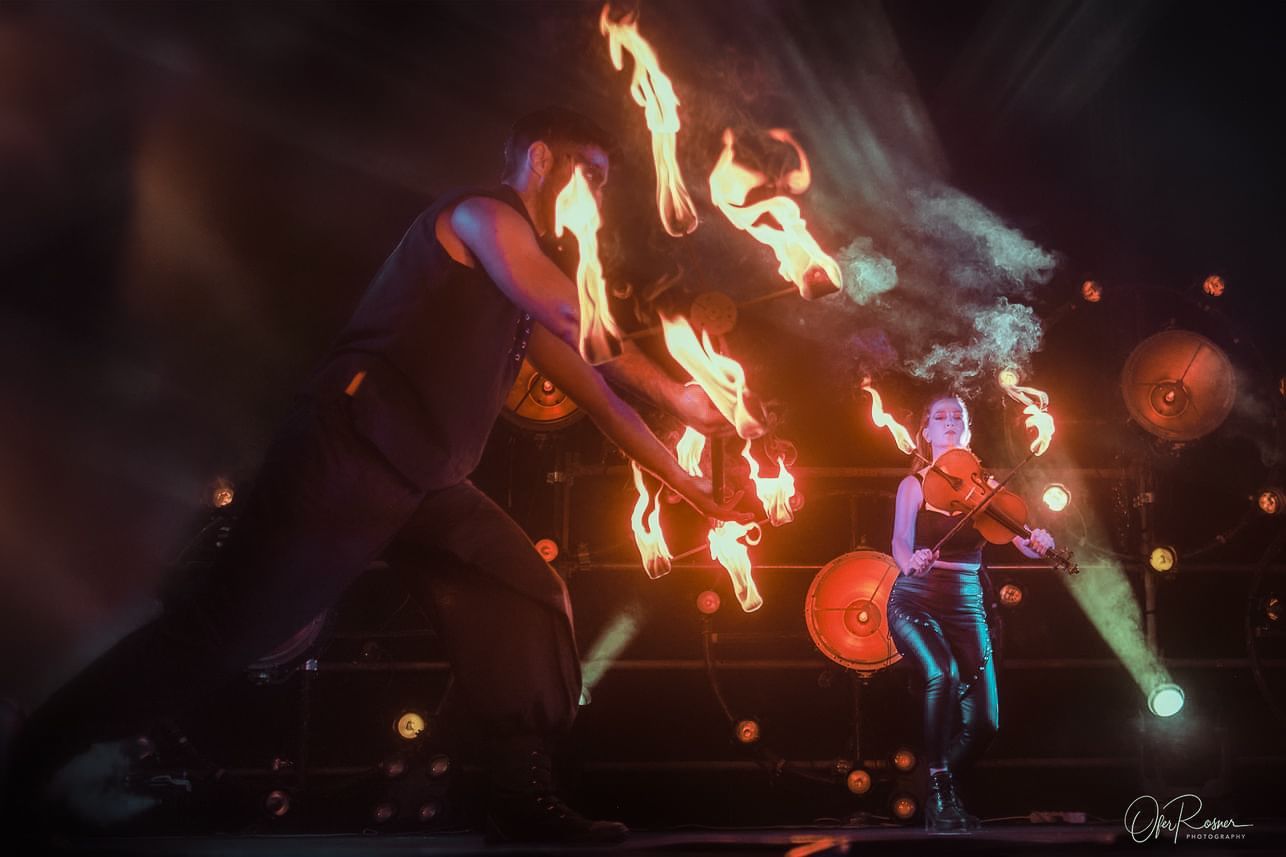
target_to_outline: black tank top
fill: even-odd
[[[504,201],[534,226],[518,194],[508,187],[462,190],[443,196],[417,217],[368,288],[311,387],[321,393],[347,392],[352,398],[354,425],[405,477],[425,491],[459,483],[476,468],[488,436],[521,365],[533,322],[500,290],[480,265],[472,269],[454,261],[435,236],[435,223],[443,210],[467,197],[482,196]]]
[[[970,522],[941,546],[939,559],[943,562],[980,563],[982,558],[982,550],[985,540],[975,527]],[[923,499],[916,520],[914,549],[931,548],[955,526],[959,520],[959,515],[950,515],[929,509]],[[916,478],[920,481],[923,489],[923,479],[916,473]]]

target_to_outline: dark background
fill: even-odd
[[[902,464],[889,439],[871,429],[855,387],[863,371],[877,369],[892,411],[906,417],[928,386],[897,371],[939,341],[967,338],[972,308],[946,274],[978,251],[934,239],[908,202],[918,188],[952,188],[1059,260],[1046,281],[987,291],[1032,305],[1045,328],[1044,348],[1023,366],[1053,397],[1062,465],[1115,466],[1143,458],[1163,479],[1158,524],[1183,553],[1250,521],[1206,560],[1242,564],[1264,558],[1274,522],[1248,517],[1253,493],[1278,478],[1281,348],[1278,250],[1283,229],[1279,131],[1281,3],[1067,2],[645,3],[641,22],[684,101],[680,155],[705,222],[685,244],[656,236],[645,130],[597,30],[598,3],[10,3],[0,6],[0,350],[0,564],[4,577],[0,691],[29,706],[152,609],[151,595],[201,520],[212,479],[250,477],[274,425],[404,227],[441,190],[495,179],[507,124],[521,112],[554,101],[587,110],[618,131],[628,161],[614,172],[604,218],[614,235],[614,270],[638,285],[681,269],[683,289],[751,297],[779,287],[770,259],[709,206],[704,182],[726,125],[746,136],[778,124],[795,129],[813,161],[814,185],[802,205],[827,250],[861,239],[897,264],[900,286],[865,305],[840,295],[811,306],[791,297],[747,311],[728,342],[761,392],[780,406],[803,465]],[[1206,334],[1230,354],[1238,371],[1239,403],[1220,431],[1185,448],[1164,447],[1129,423],[1117,389],[1123,360],[1141,339],[1170,324]],[[555,534],[543,477],[556,451],[575,450],[587,461],[619,463],[586,423],[553,440],[501,428],[480,477],[537,537]],[[887,551],[890,480],[870,486],[858,526],[816,502],[816,524],[773,532],[763,554],[818,564],[861,541]],[[1225,576],[1167,607],[1175,625],[1225,640],[1189,655],[1239,654],[1245,576]],[[587,641],[627,596],[664,601],[639,573],[607,572],[572,582]],[[994,389],[974,380],[976,447],[991,464],[1013,463],[1022,431]],[[629,483],[616,475],[578,519],[576,540],[601,545],[625,538]],[[1105,487],[1084,503],[1082,532],[1137,560],[1139,534]],[[1262,701],[1250,689],[1227,722],[1263,717]],[[603,707],[657,694],[603,686]],[[1225,278],[1228,293],[1213,301],[1199,287],[1212,272]],[[1101,304],[1079,301],[1085,278],[1104,286]],[[1220,594],[1234,606],[1217,620],[1200,612]],[[611,721],[601,709],[587,717],[587,742]],[[889,358],[854,331],[883,331]],[[1013,711],[1043,710],[1016,691]],[[683,583],[697,592],[719,575]]]

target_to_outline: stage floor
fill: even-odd
[[[1121,824],[1045,825],[1001,823],[985,825],[981,832],[962,836],[933,836],[909,827],[729,829],[691,829],[635,832],[627,842],[617,846],[562,848],[487,844],[479,833],[337,835],[333,836],[299,835],[176,837],[108,837],[68,842],[62,853],[151,857],[198,857],[202,855],[298,855],[302,857],[342,857],[373,854],[419,855],[496,854],[518,855],[611,853],[621,855],[663,852],[667,855],[746,854],[820,855],[853,853],[880,854],[962,854],[1067,855],[1135,852],[1147,844],[1134,843]],[[1229,841],[1205,841],[1180,838],[1179,844],[1200,848],[1201,854],[1280,854],[1286,851],[1286,822],[1260,822],[1242,831],[1244,839]],[[1173,839],[1163,839],[1162,844],[1173,847]]]

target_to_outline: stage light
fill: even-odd
[[[1069,505],[1071,498],[1069,490],[1060,483],[1050,483],[1044,490],[1042,494],[1042,501],[1051,512],[1061,512]]]
[[[380,764],[380,770],[386,777],[393,778],[399,777],[406,772],[408,765],[406,758],[400,754],[396,754],[383,759]]]
[[[415,711],[404,711],[395,722],[394,727],[397,734],[402,738],[409,741],[417,738],[426,731],[427,725],[423,715]]]
[[[440,803],[435,800],[428,800],[419,806],[417,810],[417,818],[422,823],[427,823],[433,821],[440,813],[442,808]]]
[[[428,769],[430,776],[436,778],[441,777],[448,773],[452,763],[447,755],[435,755],[429,763]]]
[[[1177,552],[1172,546],[1160,545],[1153,548],[1149,556],[1149,565],[1155,572],[1164,573],[1173,570],[1177,564]]]
[[[1286,497],[1281,489],[1274,487],[1269,487],[1260,492],[1257,498],[1257,505],[1261,511],[1270,516],[1279,514],[1286,505]]]
[[[1084,300],[1091,303],[1096,303],[1102,300],[1103,290],[1099,283],[1093,280],[1085,280],[1081,287],[1081,295]]]
[[[735,733],[738,741],[743,744],[751,744],[757,742],[760,736],[760,727],[756,720],[749,719],[739,721],[736,725]]]
[[[377,824],[384,824],[396,817],[397,813],[397,806],[390,801],[383,801],[378,804],[372,809],[371,816],[372,820]]]
[[[1217,275],[1211,275],[1206,278],[1203,283],[1203,291],[1210,296],[1217,297],[1221,296],[1225,290],[1225,283],[1221,276]]]
[[[909,748],[901,748],[894,753],[892,759],[892,763],[895,768],[900,771],[907,772],[914,769],[917,760],[915,755]]]
[[[547,538],[543,538],[535,542],[535,548],[542,558],[547,562],[552,562],[558,557],[559,553],[558,545],[554,540]]]
[[[697,608],[703,615],[711,615],[715,613],[720,609],[721,603],[721,599],[717,592],[710,590],[706,590],[699,594],[696,601]]]
[[[1007,607],[1013,607],[1022,603],[1025,594],[1019,585],[1012,583],[1006,583],[1000,587],[998,594],[1001,604]]]
[[[910,819],[915,815],[918,805],[914,797],[904,793],[899,793],[893,797],[890,805],[891,811],[894,817],[901,821],[906,821]]]
[[[269,816],[279,818],[284,816],[289,812],[291,803],[289,792],[278,789],[270,791],[265,797],[264,802],[264,809]]]
[[[1270,622],[1276,623],[1280,621],[1282,616],[1282,606],[1280,598],[1275,595],[1269,595],[1264,602],[1264,614],[1266,619]]]
[[[1007,367],[998,372],[998,381],[1001,387],[1012,387],[1017,385],[1021,379],[1020,375],[1017,369],[1013,367]]]
[[[860,795],[868,792],[872,785],[872,779],[869,773],[861,769],[857,769],[849,773],[846,779],[846,786],[851,793]]]
[[[1159,717],[1169,717],[1179,712],[1184,704],[1184,694],[1180,687],[1174,684],[1163,684],[1152,691],[1148,699],[1148,706],[1152,713]]]
[[[233,502],[235,495],[234,487],[230,481],[222,477],[220,477],[215,480],[210,489],[210,501],[213,506],[217,508],[224,508],[228,506]]]

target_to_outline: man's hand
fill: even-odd
[[[756,519],[752,513],[736,510],[734,506],[741,496],[740,492],[726,504],[719,504],[712,495],[712,487],[709,479],[688,477],[684,485],[670,486],[676,493],[704,516],[722,521],[733,521],[747,525]]]
[[[690,383],[675,397],[675,409],[680,420],[707,437],[725,437],[735,433],[735,429],[723,416],[703,389],[695,383]]]

